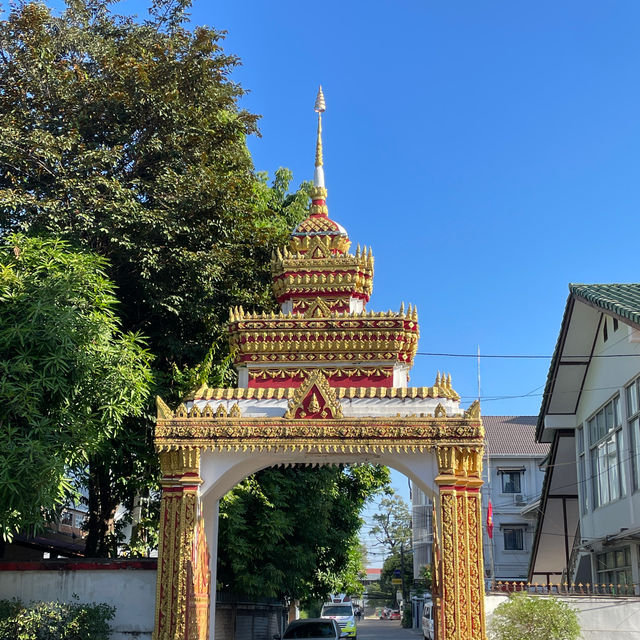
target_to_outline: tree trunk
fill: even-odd
[[[89,511],[88,526],[88,534],[85,541],[85,557],[115,557],[117,553],[117,542],[110,536],[113,532],[113,520],[117,505],[112,495],[109,469],[96,457],[91,457],[89,461],[88,500]]]

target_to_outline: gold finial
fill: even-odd
[[[327,194],[325,186],[325,181],[323,163],[322,132],[322,114],[326,109],[324,96],[320,85],[314,108],[318,115],[318,120],[314,178],[314,185],[311,191],[312,204],[310,210],[310,214],[321,215],[328,216],[328,210],[325,203],[320,201],[326,199]]]
[[[315,167],[322,167],[323,165],[322,132],[322,121],[321,123],[322,113],[327,110],[321,85],[319,88],[314,107],[314,109],[318,114],[318,118],[317,139],[316,146]],[[315,186],[325,186],[323,184]]]
[[[321,85],[320,84],[318,92],[315,103],[314,110],[320,114],[326,110],[325,100],[324,97]]]

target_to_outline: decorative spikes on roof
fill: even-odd
[[[369,311],[359,312],[333,312],[327,317],[338,318],[352,316],[360,318],[393,318],[404,317],[405,320],[416,322],[418,321],[418,316],[417,307],[409,305],[405,313],[404,302],[398,313],[391,310],[380,312]],[[288,318],[295,317],[291,311],[286,314],[270,312],[270,313],[245,312],[242,306],[236,306],[229,309],[229,321],[234,322],[252,320],[263,320]],[[440,374],[438,371],[438,376],[436,380],[436,386],[440,386],[451,385],[451,377],[449,373],[448,382],[444,374],[442,374],[442,381],[438,382]]]
[[[296,248],[304,248],[306,252],[293,251],[286,247],[278,247],[272,252],[271,259],[272,264],[279,264],[291,261],[309,260],[309,256],[307,252],[309,243],[310,245],[313,240],[305,238],[300,243],[296,244]],[[353,262],[354,257],[360,263],[372,269],[374,264],[374,259],[371,247],[361,247],[358,243],[355,254],[334,253],[328,250],[323,258],[334,261],[344,261]],[[320,241],[326,243],[328,239],[320,238],[315,238],[316,242]]]

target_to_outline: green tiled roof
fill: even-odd
[[[569,289],[572,294],[602,309],[640,326],[640,283],[629,283],[627,284],[570,284]]]

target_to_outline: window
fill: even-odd
[[[632,578],[630,549],[628,546],[597,555],[597,580],[599,584],[610,585],[628,585],[632,584]]]
[[[521,493],[520,471],[502,471],[502,493]]]
[[[631,454],[632,476],[633,490],[640,490],[640,391],[640,378],[638,378],[626,388],[627,412],[628,422],[631,444]]]
[[[608,332],[607,323],[607,319],[605,316],[604,320],[603,331],[603,340],[605,343],[608,339]]]
[[[503,528],[504,544],[504,550],[524,550],[524,530],[520,527],[515,527],[507,528]]]
[[[578,465],[578,482],[581,514],[587,513],[589,506],[587,493],[588,489],[586,479],[586,468],[584,440],[584,431],[582,426],[576,430],[576,449]]]
[[[622,471],[621,456],[624,446],[619,407],[619,401],[617,397],[609,402],[588,421],[587,425],[590,441],[590,456],[594,507],[598,507],[618,499],[626,494],[626,477]]]
[[[617,331],[619,324],[618,319],[614,318],[613,321],[613,328],[614,332]]]
[[[61,525],[72,526],[73,522],[73,514],[70,512],[66,510],[62,512],[60,519],[60,523]]]

